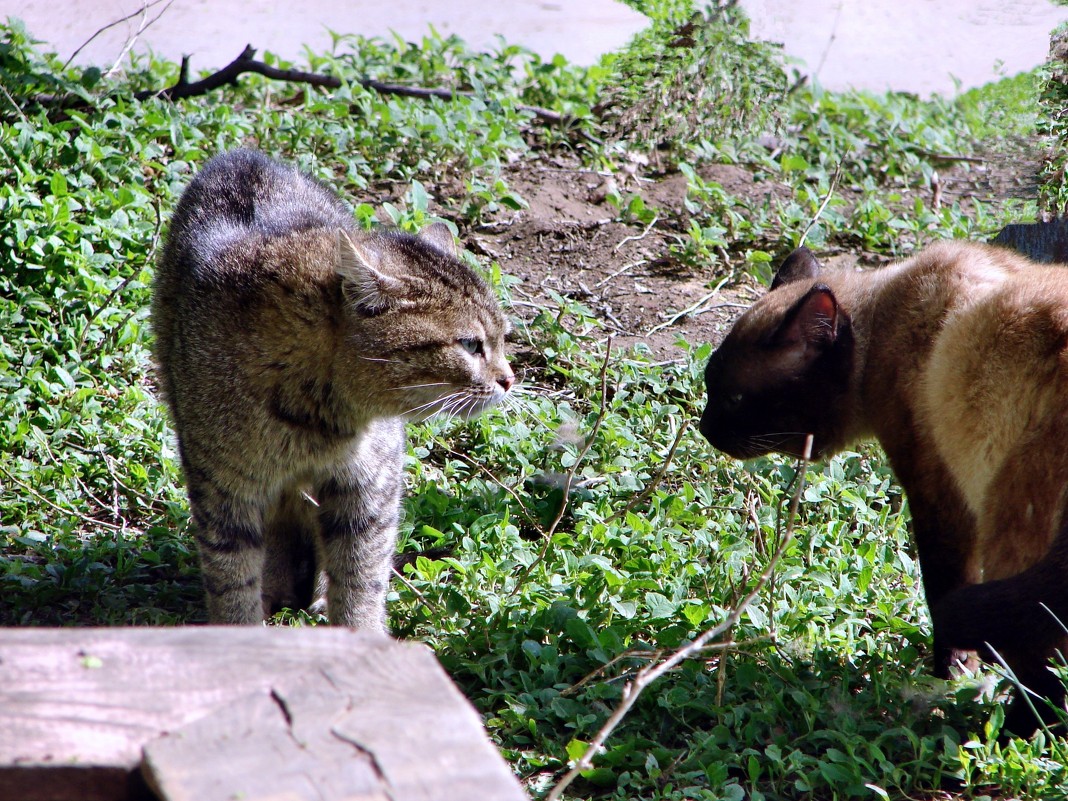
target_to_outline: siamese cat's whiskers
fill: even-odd
[[[807,436],[811,432],[791,431],[785,431],[759,435],[755,435],[746,439],[749,443],[760,446],[764,446],[768,450],[772,450],[793,440]]]
[[[834,454],[860,438],[877,437],[905,490],[932,624],[936,672],[943,678],[975,649],[987,657],[1000,653],[1019,683],[1054,702],[1032,706],[1019,696],[1005,716],[1005,730],[1027,736],[1035,729],[1034,708],[1050,723],[1065,706],[1065,687],[1046,667],[1050,658],[1068,650],[1067,633],[1036,612],[1041,604],[1068,618],[1068,449],[1068,266],[1035,264],[1003,248],[960,242],[936,244],[906,261],[874,271],[823,270],[811,252],[799,247],[779,268],[769,292],[742,315],[706,364],[705,377],[708,399],[699,428],[712,445],[741,459],[781,450],[795,455],[809,432],[818,455]]]

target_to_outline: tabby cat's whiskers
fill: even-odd
[[[161,394],[171,410],[187,484],[211,622],[256,624],[267,609],[325,607],[332,623],[385,633],[385,608],[403,479],[406,419],[423,419],[438,411],[451,418],[482,412],[491,397],[480,388],[511,385],[515,380],[504,350],[508,324],[489,285],[459,259],[452,233],[439,222],[415,235],[390,230],[362,231],[346,205],[322,183],[253,151],[239,150],[212,158],[192,181],[178,203],[154,279],[152,317]],[[382,407],[410,409],[382,417]]]

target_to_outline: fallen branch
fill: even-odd
[[[799,468],[800,477],[791,502],[786,534],[763,572],[751,590],[720,624],[708,630],[658,664],[645,667],[638,671],[634,679],[624,686],[620,704],[597,733],[582,756],[552,789],[546,797],[546,801],[559,801],[564,791],[577,776],[592,767],[593,758],[602,750],[605,742],[636,702],[644,688],[687,659],[701,652],[712,650],[723,650],[736,646],[732,641],[717,643],[710,642],[734,626],[747,608],[768,583],[775,572],[778,563],[792,539],[797,510],[804,485],[804,475],[811,458],[812,436],[808,435]]]
[[[157,90],[145,90],[135,93],[134,97],[140,101],[152,98],[176,100],[203,95],[227,85],[235,85],[242,74],[257,74],[270,79],[335,89],[339,88],[346,82],[335,76],[292,69],[280,69],[253,58],[257,50],[248,44],[240,55],[223,68],[197,81],[189,82],[189,56],[183,57],[178,79],[172,86]],[[469,92],[401,85],[366,78],[356,81],[359,85],[382,94],[424,99],[437,98],[448,102],[459,97],[474,97],[475,93]],[[32,99],[40,105],[67,109],[88,108],[92,106],[83,97],[72,95],[57,95],[39,94]],[[566,125],[573,121],[571,117],[538,106],[518,105],[518,109],[529,113],[546,124]],[[582,134],[588,139],[595,141],[593,136]]]
[[[241,54],[228,65],[198,81],[188,82],[188,68],[189,56],[183,56],[179,77],[176,83],[170,87],[160,90],[144,90],[135,94],[135,99],[142,100],[154,97],[174,100],[203,95],[227,85],[236,85],[238,76],[248,73],[258,74],[268,78],[328,88],[341,88],[342,82],[338,77],[295,70],[276,68],[254,58],[256,51],[251,45],[246,45]]]

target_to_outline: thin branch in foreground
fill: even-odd
[[[564,486],[561,504],[553,521],[546,533],[546,548],[563,517],[569,504],[570,493],[578,467],[592,447],[601,426],[607,410],[607,372],[611,357],[612,337],[608,337],[605,354],[599,377],[601,397],[599,412],[590,433],[567,474]]]
[[[19,479],[2,466],[0,466],[0,472],[4,473],[10,481],[19,486],[47,505],[64,514],[73,516],[88,524],[116,531],[123,531],[127,527],[114,524],[94,518],[70,508],[63,507],[45,496],[35,488]]]
[[[536,525],[536,518],[527,508],[522,499],[513,488],[505,484],[489,469],[467,456],[452,448],[441,438],[435,437],[434,442],[451,456],[460,460],[470,467],[477,470],[487,477],[490,481],[506,492],[516,502],[521,513],[529,524]]]
[[[114,298],[128,287],[144,271],[145,267],[154,263],[155,256],[158,245],[163,222],[160,202],[157,200],[154,206],[156,221],[152,241],[140,268],[136,268],[117,285],[109,294],[96,310],[92,312],[86,321],[79,338],[75,349],[80,355],[88,333],[94,321],[109,305]]]
[[[30,125],[29,120],[22,108],[15,100],[4,85],[0,82],[0,91],[9,102],[14,110],[26,125]]]
[[[810,221],[803,232],[797,245],[798,249],[803,246],[811,230],[819,220],[836,190],[842,174],[841,162],[836,165],[829,186],[828,191],[816,213]]]
[[[659,664],[642,668],[631,682],[624,686],[620,704],[597,733],[582,756],[553,788],[546,797],[546,801],[559,801],[565,789],[584,771],[592,767],[594,757],[603,749],[604,743],[634,705],[644,688],[688,658],[711,648],[722,649],[733,647],[734,642],[714,643],[710,642],[732,628],[738,621],[746,609],[770,581],[779,561],[792,540],[797,510],[804,485],[804,474],[811,459],[812,435],[808,435],[799,468],[801,478],[798,482],[792,500],[786,533],[765,569],[751,590],[720,624],[707,630]]]
[[[115,59],[111,67],[105,74],[108,77],[112,76],[119,68],[120,63],[125,59],[142,33],[157,22],[169,8],[174,0],[168,0],[165,6],[150,20],[147,15],[149,7],[155,3],[147,4],[143,6],[141,21],[136,32],[128,38],[119,54]]]

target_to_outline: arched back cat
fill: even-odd
[[[909,260],[867,272],[824,270],[806,248],[794,252],[783,264],[769,292],[742,315],[706,365],[707,397],[700,430],[714,447],[741,459],[775,451],[800,456],[807,434],[813,434],[815,456],[829,456],[855,441],[873,437],[881,443],[908,497],[926,597],[933,617],[935,673],[945,677],[962,652],[994,647],[1025,685],[1063,706],[1065,689],[1046,664],[1059,648],[1068,654],[1068,638],[1059,622],[1068,619],[1068,268],[1037,264],[1001,247],[955,242],[934,245]],[[1006,719],[1011,730],[1029,734],[1037,724],[1026,703],[1017,700]]]
[[[274,608],[307,604],[317,565],[320,579],[317,594],[332,623],[385,632],[385,599],[396,535],[402,480],[405,423],[436,413],[472,416],[503,399],[515,383],[503,345],[508,324],[489,286],[457,257],[451,233],[440,222],[415,234],[360,231],[342,201],[322,183],[251,150],[237,150],[211,159],[186,189],[174,214],[155,277],[152,316],[160,391],[171,412],[186,480],[211,623],[257,623]]]

